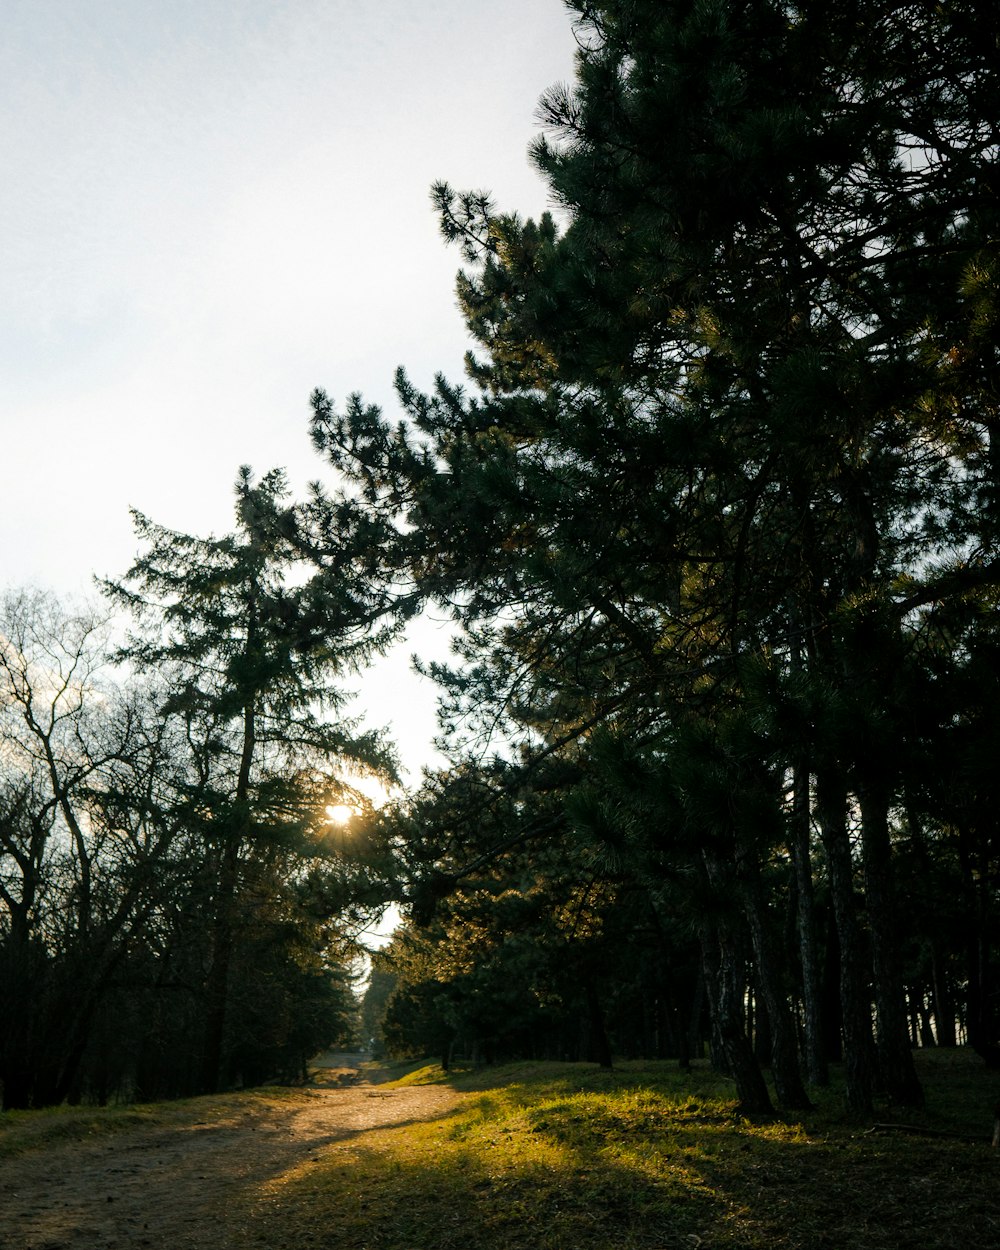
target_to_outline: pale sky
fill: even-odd
[[[432,180],[444,178],[458,189],[488,188],[502,207],[535,216],[547,206],[545,188],[526,160],[538,97],[550,85],[573,78],[574,38],[562,0],[96,0],[2,0],[4,34],[0,52],[0,249],[0,423],[4,469],[0,499],[0,588],[39,584],[66,595],[88,590],[91,575],[120,575],[136,552],[127,509],[133,505],[162,524],[200,535],[232,528],[231,489],[239,464],[286,467],[296,488],[329,474],[308,443],[309,393],[320,385],[340,402],[355,389],[392,410],[392,371],[402,363],[416,383],[428,387],[436,370],[461,381],[465,335],[453,293],[460,255],[441,241],[428,195]],[[433,702],[400,653],[364,680],[360,696],[371,723],[391,726],[411,770],[429,758]],[[433,647],[436,630],[424,623],[409,649]]]

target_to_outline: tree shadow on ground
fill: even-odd
[[[867,1138],[860,1129],[812,1135],[794,1124],[738,1122],[714,1105],[676,1103],[650,1094],[625,1109],[583,1095],[576,1101],[513,1109],[502,1097],[484,1096],[469,1110],[432,1123],[376,1132],[332,1145],[310,1168],[297,1168],[269,1187],[247,1220],[247,1243],[279,1250],[319,1245],[328,1250],[657,1250],[712,1248],[787,1250],[822,1247],[850,1250],[953,1250],[957,1246],[1000,1246],[1000,1194],[998,1153],[976,1143],[903,1137]]]

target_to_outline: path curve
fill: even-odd
[[[92,1143],[71,1142],[34,1151],[0,1165],[0,1250],[216,1250],[240,1235],[231,1222],[232,1212],[247,1213],[248,1199],[267,1181],[322,1154],[326,1146],[369,1131],[444,1117],[458,1105],[464,1096],[444,1086],[417,1086],[390,1089],[362,1082],[349,1056],[341,1067],[328,1067],[316,1088],[305,1089],[263,1108],[251,1102],[212,1122],[133,1130]]]

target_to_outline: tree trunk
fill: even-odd
[[[702,958],[697,961],[695,982],[691,1000],[687,1035],[689,1056],[700,1059],[703,1057],[703,1020],[705,1001],[705,983],[704,962]],[[682,1063],[682,1067],[689,1066]]]
[[[809,1083],[821,1087],[829,1085],[829,1073],[824,1038],[822,1004],[816,934],[815,900],[813,884],[810,846],[811,814],[808,768],[801,759],[795,766],[793,781],[793,806],[791,815],[789,843],[796,885],[797,931],[802,975],[806,1070]]]
[[[743,1002],[745,987],[742,969],[745,965],[739,946],[728,926],[703,921],[701,926],[703,961],[711,1015],[722,1046],[729,1071],[735,1081],[740,1110],[746,1114],[771,1115],[774,1110],[768,1090],[745,1029]]]
[[[841,966],[839,942],[834,911],[830,905],[822,908],[821,927],[824,942],[822,976],[824,1051],[830,1062],[839,1063],[843,1057],[843,1039],[840,986],[840,972]]]
[[[786,1109],[809,1109],[812,1105],[802,1083],[799,1067],[796,1036],[787,998],[782,983],[778,953],[767,922],[766,908],[758,865],[752,851],[742,847],[738,853],[745,916],[747,920],[756,962],[757,978],[765,1004],[771,1037],[771,1068],[779,1104]]]
[[[752,1017],[748,1025],[753,1041],[755,1057],[762,1068],[772,1067],[773,1053],[773,1044],[769,1014],[765,997],[760,988],[759,976],[754,972],[754,982],[752,998]]]
[[[226,832],[219,877],[219,896],[214,921],[212,958],[206,985],[207,1010],[201,1085],[206,1093],[218,1092],[221,1080],[229,1001],[229,979],[234,947],[234,911],[238,888],[240,850],[249,835],[250,817],[250,784],[256,745],[256,709],[254,692],[249,692],[243,705],[243,728],[241,758],[235,788],[232,827]],[[255,580],[251,580],[248,598],[247,631],[243,654],[248,667],[257,657],[257,588]]]
[[[603,1069],[611,1070],[613,1066],[612,1052],[606,1030],[603,1012],[594,982],[588,978],[586,985],[586,994],[588,1013],[588,1043],[589,1057]]]
[[[955,1003],[941,951],[941,942],[935,937],[930,945],[932,999],[937,1045],[941,1047],[954,1048],[957,1044]]]
[[[231,833],[223,850],[217,885],[218,893],[215,904],[211,933],[211,958],[205,984],[205,1025],[200,1080],[200,1093],[214,1093],[219,1091],[223,1078],[223,1061],[229,1002],[229,983],[234,944],[234,910],[237,893],[239,855],[239,838]]]
[[[867,965],[863,937],[857,916],[850,841],[846,821],[847,786],[843,772],[836,764],[828,763],[817,772],[817,816],[827,861],[840,953],[840,998],[848,1108],[854,1115],[867,1116],[873,1111],[873,1043]]]
[[[872,946],[877,1024],[876,1042],[881,1074],[887,1093],[894,1104],[917,1108],[924,1106],[923,1091],[915,1070],[907,1026],[906,1001],[898,949],[898,936],[888,819],[888,797],[881,787],[868,783],[861,787],[862,837],[866,903]]]
[[[804,1046],[807,1076],[811,1084],[822,1087],[829,1084],[817,947],[817,931],[810,845],[811,841],[810,749],[807,743],[799,742],[793,749],[793,796],[789,824],[789,844],[796,886],[797,929],[802,977],[805,1039]],[[800,679],[804,669],[802,625],[797,613],[793,612],[789,643],[790,668],[793,678]]]
[[[991,1070],[1000,1070],[1000,1047],[997,1043],[1000,1034],[992,992],[993,974],[993,946],[992,893],[990,885],[989,858],[980,838],[976,838],[971,830],[963,826],[959,828],[958,850],[966,908],[966,941],[967,989],[965,1021],[968,1044],[985,1062]]]

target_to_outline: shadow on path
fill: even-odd
[[[276,1104],[255,1104],[253,1093],[223,1122],[137,1129],[100,1142],[68,1143],[23,1155],[0,1166],[0,1250],[121,1250],[140,1246],[159,1250],[219,1250],[240,1240],[234,1220],[248,1209],[249,1199],[263,1183],[287,1170],[320,1158],[326,1146],[369,1131],[444,1118],[460,1103],[462,1096],[442,1086],[429,1086],[387,1090],[366,1084],[342,1085],[344,1073],[361,1080],[355,1064],[338,1062],[330,1067],[332,1085],[295,1092]]]

